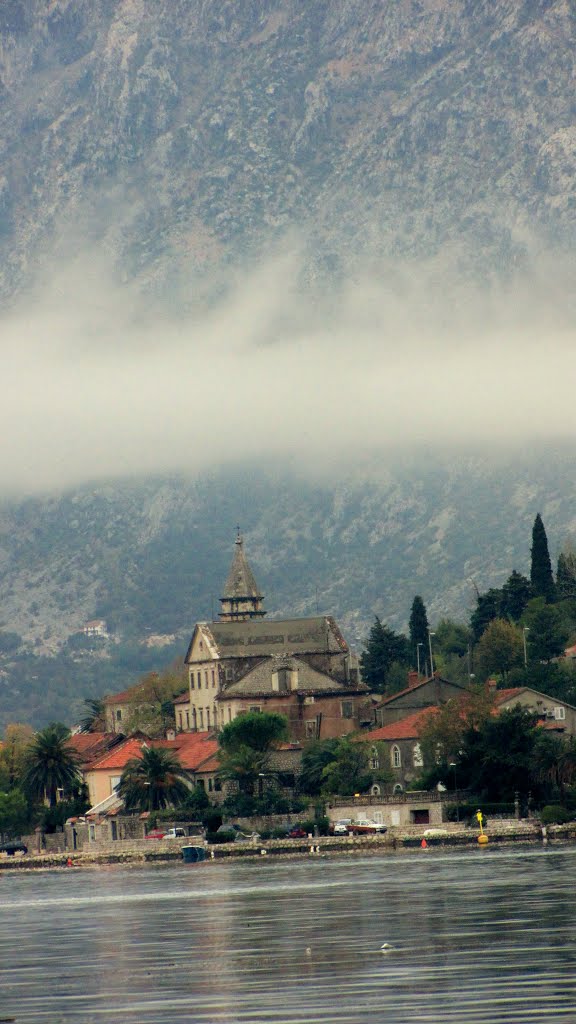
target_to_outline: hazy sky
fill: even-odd
[[[4,492],[30,492],[73,485],[105,476],[181,470],[194,472],[230,460],[270,455],[323,464],[381,445],[495,443],[573,437],[576,432],[574,320],[563,296],[572,292],[566,265],[549,265],[519,285],[490,294],[443,283],[441,269],[408,267],[385,274],[387,286],[368,272],[341,289],[330,304],[303,297],[297,283],[301,266],[297,248],[236,280],[218,307],[201,317],[182,319],[168,311],[151,312],[137,292],[113,286],[100,262],[87,256],[64,269],[0,323],[3,346],[2,456],[1,475]]]

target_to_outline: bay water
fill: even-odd
[[[48,1024],[307,1024],[528,1024],[576,1022],[576,849],[572,847],[512,847],[460,851],[433,849],[377,855],[219,861],[199,864],[1,872],[0,877],[0,1020]]]

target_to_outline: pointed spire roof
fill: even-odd
[[[245,556],[242,536],[238,527],[233,559],[221,599],[222,607],[220,618],[245,619],[266,614],[261,607],[263,598],[252,571]]]

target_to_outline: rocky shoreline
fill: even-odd
[[[196,843],[191,839],[178,844],[161,842],[151,848],[150,843],[118,841],[105,849],[38,853],[0,857],[0,871],[61,869],[97,867],[111,865],[146,865],[182,863],[182,845],[204,845],[206,851],[205,864],[218,860],[266,858],[270,856],[291,857],[341,855],[362,853],[389,854],[404,850],[441,847],[446,848],[478,847],[478,829],[451,824],[438,829],[420,828],[400,829],[391,828],[385,835],[334,837],[316,837],[298,840],[291,839],[215,845]],[[488,840],[487,849],[494,844],[568,842],[576,841],[576,822],[544,828],[535,820],[502,823],[498,822],[487,829]]]

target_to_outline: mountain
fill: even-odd
[[[0,288],[3,330],[17,310],[19,332],[5,353],[4,401],[25,392],[38,417],[30,427],[11,405],[4,428],[18,464],[31,453],[48,471],[28,498],[6,493],[0,506],[0,721],[77,719],[83,697],[127,687],[139,673],[184,653],[192,623],[216,612],[238,521],[271,616],[331,612],[342,622],[348,639],[360,644],[375,614],[404,629],[414,593],[423,595],[432,622],[447,613],[466,618],[475,592],[528,567],[530,528],[541,511],[554,554],[574,531],[574,460],[569,445],[532,443],[530,430],[516,431],[525,447],[505,447],[505,414],[544,421],[565,437],[572,344],[550,351],[546,381],[534,364],[539,401],[524,389],[521,368],[536,357],[515,323],[515,348],[508,344],[510,320],[485,356],[487,371],[480,379],[466,364],[448,374],[449,354],[468,347],[485,354],[471,328],[489,318],[491,297],[544,292],[559,325],[573,327],[571,271],[575,238],[576,122],[573,93],[576,16],[572,0],[314,0],[50,0],[4,0],[0,6]],[[309,297],[302,307],[288,294],[253,345],[266,354],[277,331],[300,329],[298,345],[276,364],[272,382],[256,363],[249,398],[239,382],[233,413],[227,404],[241,360],[222,360],[210,378],[211,407],[199,406],[194,375],[180,405],[196,430],[180,446],[207,453],[197,477],[183,475],[187,456],[170,461],[171,447],[163,436],[158,444],[171,470],[148,477],[107,475],[103,438],[81,444],[90,418],[115,431],[109,381],[121,356],[151,347],[147,311],[161,311],[170,327],[185,315],[217,346],[206,315],[232,287],[243,296],[243,274],[290,250],[295,238],[300,254],[296,291]],[[328,422],[311,395],[301,404],[298,383],[312,375],[307,317],[323,315],[359,281],[391,283],[400,305],[412,311],[411,277],[428,280],[440,336],[461,281],[476,288],[474,304],[459,299],[459,329],[424,367],[422,347],[413,349],[393,304],[375,317],[372,291],[360,289],[337,346],[327,328],[318,347],[316,371],[334,418]],[[78,305],[94,290],[80,338],[65,330],[68,298],[53,282],[81,255],[84,279]],[[78,484],[61,491],[46,482],[59,459],[51,427],[60,419],[83,468]],[[259,447],[281,413],[302,425],[302,447],[283,459]],[[409,402],[398,400],[395,374],[369,370],[387,321],[387,348],[407,356],[397,376],[409,377]],[[112,283],[119,314],[115,331],[100,316],[100,293],[92,283],[92,268],[103,265]],[[498,451],[452,446],[470,419],[490,426]],[[81,368],[66,395],[47,374],[51,358],[60,372],[60,330],[64,363]],[[105,356],[104,401],[94,413],[86,396],[100,355]],[[95,617],[106,618],[112,639],[87,642],[79,631]],[[388,430],[374,430],[363,400],[391,408]],[[158,412],[153,387],[145,401],[146,423],[171,417],[166,401]],[[368,366],[360,394],[348,391],[355,355]],[[174,358],[158,318],[152,321],[159,349],[166,342],[164,385]],[[421,425],[402,455],[395,448],[417,410]],[[13,386],[13,353],[27,355],[25,383]],[[433,431],[456,407],[445,433],[452,447],[440,450]],[[51,292],[51,337],[44,333],[42,289]],[[303,459],[320,434],[320,472]],[[234,337],[242,304],[223,317],[227,335]],[[142,386],[129,363],[126,390]],[[418,329],[427,323],[426,301],[414,317]],[[31,347],[25,326],[37,308]],[[209,448],[217,428],[224,438],[221,448]],[[116,296],[137,296],[128,312]],[[253,284],[266,299],[266,275]],[[369,344],[358,339],[375,320]],[[139,447],[155,447],[149,431]],[[62,419],[70,405],[78,419]]]
[[[5,297],[17,293],[59,255],[88,246],[105,253],[120,281],[136,280],[145,291],[190,302],[209,299],[221,273],[261,255],[294,227],[307,237],[307,276],[313,280],[337,280],[361,263],[418,257],[488,279],[514,272],[544,246],[567,252],[574,243],[574,187],[576,164],[576,128],[572,95],[576,16],[571,0],[387,0],[317,0],[309,5],[289,0],[73,0],[3,0],[0,13],[0,284]]]
[[[271,617],[328,613],[337,617],[350,643],[360,647],[375,614],[396,628],[406,628],[413,595],[422,594],[432,623],[448,613],[465,622],[474,603],[475,590],[502,584],[513,568],[529,573],[531,528],[536,511],[542,512],[553,558],[576,533],[576,460],[571,453],[540,452],[495,465],[493,459],[431,456],[389,460],[334,483],[321,484],[258,468],[221,472],[200,480],[168,479],[79,489],[69,494],[4,505],[1,518],[0,643],[18,633],[0,657],[3,721],[25,717],[39,724],[57,715],[72,720],[79,715],[82,697],[126,687],[144,670],[166,666],[175,656],[183,657],[194,622],[218,614],[220,595],[232,557],[236,518],[245,532],[247,554]],[[89,641],[78,635],[86,621],[105,617],[113,640]],[[146,646],[151,635],[166,637],[166,647]]]

